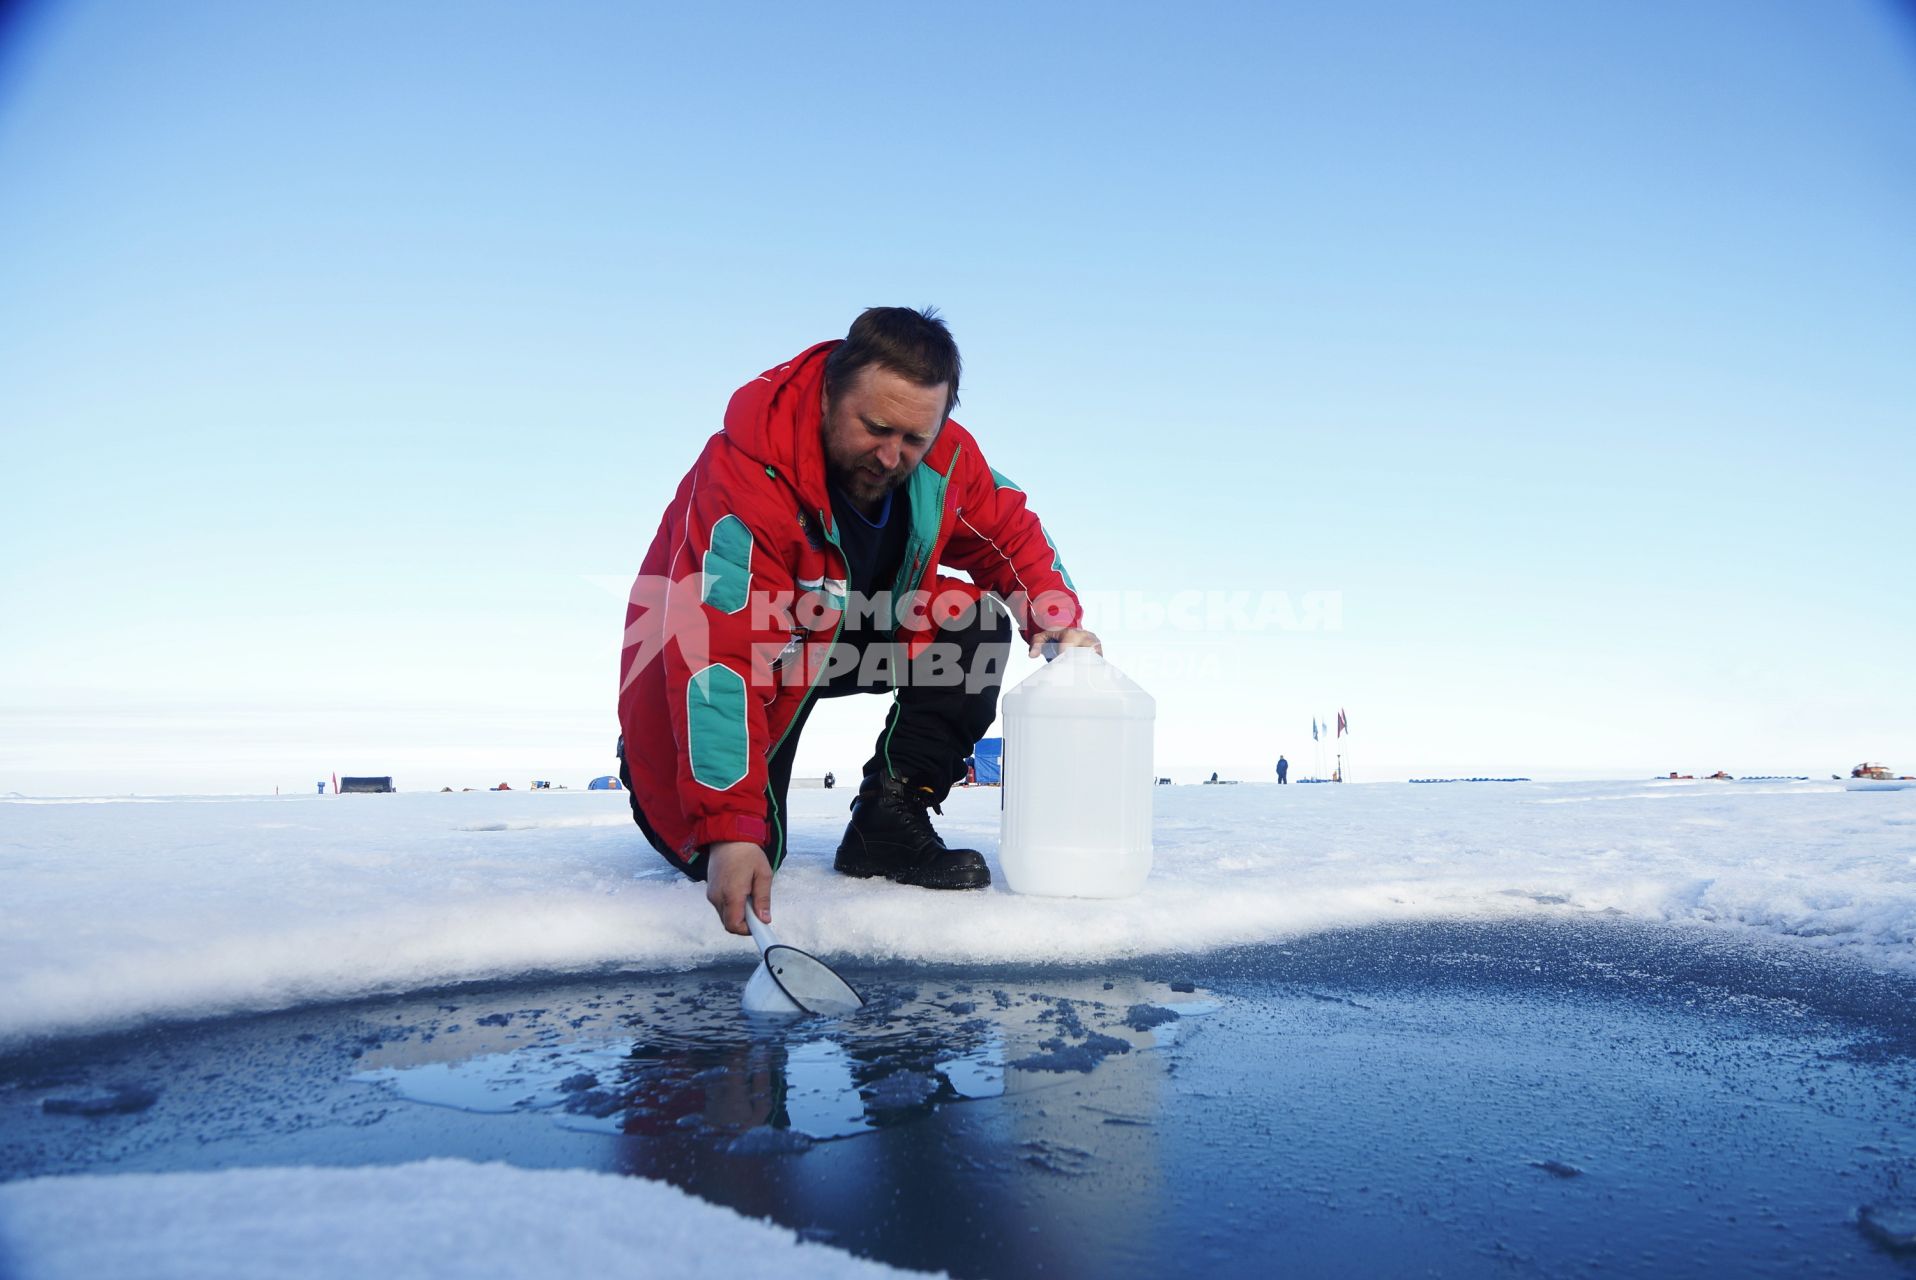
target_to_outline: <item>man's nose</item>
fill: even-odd
[[[900,443],[894,440],[889,440],[880,443],[876,452],[877,458],[885,470],[889,471],[897,469],[902,455],[902,447]]]

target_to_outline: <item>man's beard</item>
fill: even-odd
[[[882,504],[886,497],[904,484],[909,475],[909,469],[905,467],[878,478],[863,467],[844,468],[834,465],[829,468],[829,478],[834,486],[855,501],[875,505]]]

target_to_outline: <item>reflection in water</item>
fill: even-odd
[[[488,1053],[457,1062],[431,1062],[409,1067],[388,1067],[358,1073],[354,1078],[366,1082],[390,1082],[404,1098],[487,1115],[550,1108],[572,1100],[576,1091],[596,1080],[596,1071],[613,1069],[627,1052],[620,1044],[581,1044],[564,1054],[516,1052]]]
[[[416,1043],[403,1063],[382,1065],[375,1053],[354,1079],[388,1086],[405,1099],[482,1114],[545,1111],[567,1129],[637,1136],[709,1134],[738,1154],[768,1154],[871,1132],[927,1114],[939,1106],[1058,1085],[1093,1072],[1104,1060],[1172,1042],[1180,1017],[1216,1007],[1145,983],[1091,983],[1044,992],[979,991],[961,983],[924,997],[905,987],[878,988],[864,1009],[840,1019],[756,1019],[739,1014],[731,985],[707,983],[691,995],[668,988],[655,992],[651,1011],[626,1016],[629,1036],[564,1039],[548,1033],[517,1049],[493,1052],[450,1049],[448,1061],[421,1061]]]
[[[458,1036],[445,1061],[428,1061],[435,1039],[396,1047],[393,1062],[369,1053],[356,1080],[382,1085],[411,1100],[480,1113],[542,1112],[566,1130],[603,1133],[615,1141],[610,1168],[671,1182],[702,1197],[904,1267],[951,1271],[953,1257],[969,1258],[985,1273],[1086,1274],[1086,1240],[1051,1229],[1064,1216],[1098,1241],[1101,1256],[1130,1256],[1161,1223],[1166,1188],[1159,1151],[1167,1061],[1154,1050],[1170,1043],[1183,1018],[1216,1008],[1202,996],[1140,979],[1047,979],[1043,991],[954,983],[932,990],[867,982],[867,1007],[839,1018],[757,1019],[740,1014],[736,985],[706,981],[693,990],[663,986],[627,1004],[612,1025],[558,1034],[550,1017],[513,1023],[519,1046],[506,1050]],[[1017,1106],[965,1106],[996,1098]]]

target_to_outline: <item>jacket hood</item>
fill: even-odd
[[[763,466],[771,468],[797,492],[809,511],[830,511],[821,430],[821,397],[826,359],[839,340],[820,342],[740,387],[731,398],[724,417],[724,434],[730,443]]]

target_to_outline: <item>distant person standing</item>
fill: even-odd
[[[1286,785],[1288,780],[1288,760],[1281,754],[1276,764],[1277,781],[1281,785]]]

